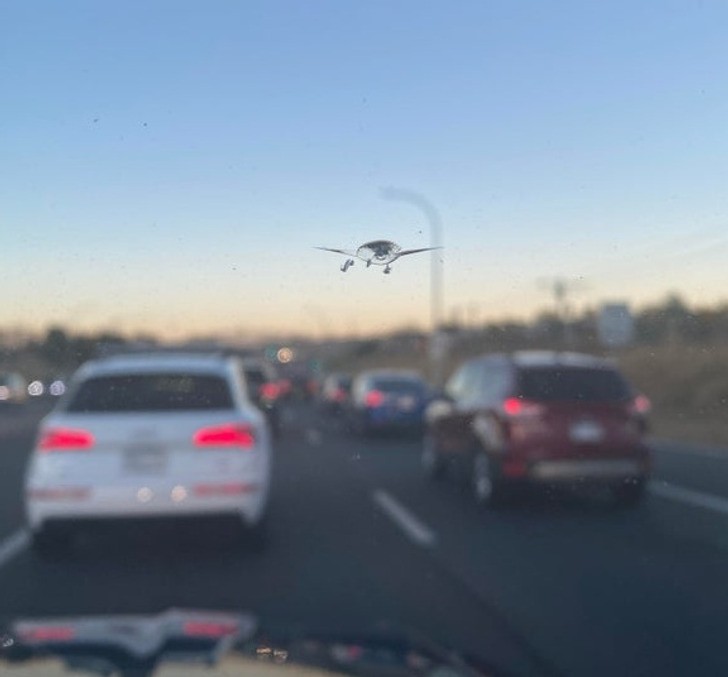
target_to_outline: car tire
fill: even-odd
[[[492,459],[485,451],[480,450],[473,453],[470,480],[471,492],[475,501],[476,505],[483,507],[497,507],[503,504],[506,497],[506,492],[501,480],[497,477]]]
[[[612,494],[615,504],[619,507],[631,508],[637,506],[642,500],[646,491],[646,480],[643,478],[626,480],[626,481],[612,487]]]
[[[40,559],[49,560],[59,559],[66,555],[68,555],[72,545],[73,538],[70,531],[56,527],[50,527],[46,526],[31,534],[31,548]]]
[[[447,467],[446,462],[438,448],[437,444],[433,436],[429,433],[425,433],[422,442],[421,462],[426,477],[431,480],[441,480],[445,478]]]

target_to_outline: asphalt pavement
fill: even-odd
[[[454,482],[429,483],[420,472],[417,440],[398,437],[361,440],[318,416],[311,406],[298,404],[286,410],[283,433],[276,450],[269,545],[262,553],[234,548],[223,532],[184,530],[152,531],[141,526],[129,532],[87,535],[69,556],[54,562],[41,561],[29,550],[22,512],[22,474],[37,422],[49,405],[37,400],[21,408],[0,411],[0,618],[160,612],[171,607],[250,611],[272,632],[311,634],[409,633],[472,654],[522,675],[728,675],[728,452],[656,440],[655,476],[645,503],[632,510],[615,508],[605,497],[538,496],[493,512],[476,507],[463,487]]]

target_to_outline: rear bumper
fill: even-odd
[[[201,535],[222,533],[219,528],[229,528],[233,531],[241,527],[254,528],[257,523],[241,519],[240,515],[228,512],[211,512],[206,514],[163,516],[123,517],[55,517],[46,520],[32,531],[36,533],[42,530],[50,533],[68,536],[81,532],[85,534],[114,534],[122,537],[133,536],[141,531],[155,538],[172,533],[197,534]]]
[[[421,411],[409,412],[401,412],[374,409],[363,412],[363,418],[367,426],[373,429],[401,429],[416,430],[424,428],[424,415]]]
[[[525,477],[530,481],[536,483],[579,483],[588,482],[592,483],[615,482],[642,478],[648,475],[648,468],[644,462],[638,459],[610,459],[580,460],[563,459],[565,460],[543,460],[531,464]]]
[[[39,530],[48,522],[110,521],[155,519],[160,520],[229,515],[250,524],[256,524],[264,514],[267,501],[268,487],[266,482],[231,482],[221,484],[200,484],[193,487],[148,483],[142,486],[129,486],[94,488],[75,488],[29,487],[26,491],[25,507],[28,524],[33,531]]]

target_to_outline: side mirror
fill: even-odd
[[[453,398],[443,389],[435,389],[430,392],[429,401],[432,402],[440,402],[444,403],[453,404],[454,402]]]
[[[452,414],[454,407],[454,400],[449,394],[442,390],[438,390],[432,394],[426,409],[426,416],[427,420],[432,421]]]

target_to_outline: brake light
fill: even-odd
[[[68,641],[74,638],[75,632],[73,628],[68,626],[40,626],[36,627],[21,629],[18,633],[23,641],[36,643],[43,642],[57,642]]]
[[[59,428],[54,428],[43,431],[38,446],[39,450],[45,453],[57,451],[74,451],[91,449],[95,443],[94,436],[89,432],[82,430]]]
[[[649,399],[644,395],[638,395],[633,400],[630,407],[632,412],[636,414],[647,414],[651,409],[651,403]]]
[[[260,396],[264,399],[271,400],[275,400],[279,396],[280,392],[280,388],[278,384],[272,382],[268,382],[261,385],[259,389]]]
[[[365,405],[368,407],[378,407],[382,405],[384,401],[384,394],[380,391],[374,390],[367,393],[365,399]]]
[[[234,635],[238,630],[238,625],[234,623],[194,621],[189,621],[184,624],[183,631],[184,634],[191,637],[218,638]]]
[[[338,402],[343,402],[346,398],[346,391],[342,388],[338,388],[334,393],[333,395],[333,399]]]
[[[528,471],[528,465],[524,460],[518,459],[506,459],[502,465],[502,472],[505,477],[513,478],[522,477],[526,475]]]
[[[503,403],[503,410],[505,414],[513,418],[518,417],[539,415],[543,410],[543,406],[537,403],[515,397],[511,397],[506,399]]]
[[[198,484],[194,485],[192,490],[194,495],[198,497],[208,497],[231,496],[257,492],[258,488],[258,484],[233,482],[231,483],[212,483]]]
[[[232,424],[227,424],[202,428],[195,433],[193,437],[193,443],[199,447],[229,447],[252,448],[255,444],[255,437],[253,431],[249,426],[242,424]]]

